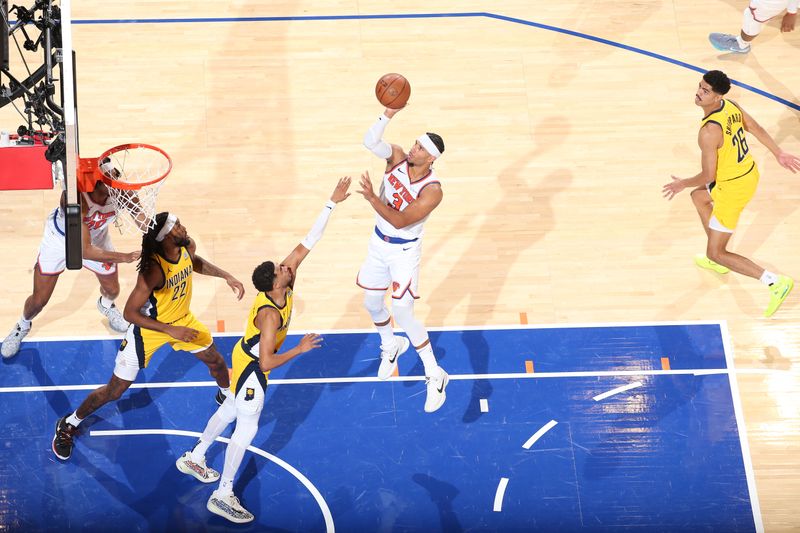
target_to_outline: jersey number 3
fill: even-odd
[[[737,162],[742,162],[746,156],[749,151],[745,135],[743,128],[739,128],[735,135],[732,138],[732,144],[736,147],[737,151]]]

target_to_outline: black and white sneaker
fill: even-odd
[[[240,503],[237,497],[232,493],[225,495],[220,494],[218,490],[215,490],[209,499],[207,505],[207,509],[213,513],[223,517],[232,522],[237,523],[247,523],[254,520],[254,515],[244,508]]]
[[[199,463],[192,460],[191,452],[187,451],[176,461],[176,466],[179,471],[183,473],[191,476],[204,483],[212,483],[219,480],[220,475],[219,472],[207,466],[204,457]]]
[[[397,367],[397,362],[399,358],[410,346],[410,341],[406,337],[395,335],[393,338],[394,344],[387,346],[381,344],[381,360],[378,372],[378,378],[385,381],[393,375]]]
[[[74,446],[73,439],[78,432],[77,427],[67,423],[67,415],[57,421],[55,432],[52,442],[52,449],[56,457],[61,460],[65,461],[70,458]]]
[[[430,377],[426,377],[426,384],[427,392],[426,401],[424,407],[425,412],[430,413],[434,412],[440,408],[444,403],[446,399],[446,394],[445,390],[449,380],[448,374],[440,367],[438,369],[438,375]]]

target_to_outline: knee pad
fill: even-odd
[[[748,6],[744,10],[742,24],[742,32],[747,35],[753,37],[759,35],[763,27],[763,23],[767,20],[758,20],[754,17],[756,16],[755,9]]]
[[[375,323],[381,323],[387,321],[390,317],[389,313],[385,305],[385,293],[381,291],[365,291],[364,300],[363,304],[366,309]]]
[[[240,413],[236,421],[236,427],[231,437],[231,441],[244,448],[250,445],[258,430],[258,425],[259,415],[247,414]]]
[[[403,298],[393,301],[392,310],[396,324],[405,331],[414,348],[420,346],[428,339],[428,334],[424,327],[415,317],[413,311],[413,298],[407,293]]]

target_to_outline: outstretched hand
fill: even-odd
[[[346,199],[351,195],[347,192],[351,183],[351,177],[347,176],[340,178],[330,199],[334,202],[338,204]]]
[[[663,186],[662,191],[663,197],[670,200],[677,194],[686,188],[686,186],[681,178],[672,175],[671,177],[673,181]]]
[[[125,256],[124,262],[127,263],[131,263],[138,260],[141,256],[141,250],[136,251],[124,254]]]
[[[781,151],[776,157],[777,160],[780,165],[794,173],[800,170],[800,158],[786,152]]]
[[[386,107],[384,111],[384,114],[386,117],[391,119],[395,114],[399,112],[402,108],[395,109],[387,107]]]
[[[368,201],[369,201],[376,196],[373,189],[373,185],[370,177],[368,171],[366,171],[361,175],[360,184],[361,189],[357,191],[360,194]]]
[[[245,293],[245,289],[243,285],[240,281],[235,278],[231,276],[225,279],[227,283],[232,289],[237,296],[237,300],[241,300]]]
[[[299,353],[305,353],[311,350],[315,349],[319,347],[322,341],[322,337],[320,335],[312,333],[308,333],[302,338],[298,344],[298,349]]]

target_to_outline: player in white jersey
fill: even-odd
[[[376,224],[370,239],[367,257],[358,273],[357,284],[365,290],[364,305],[373,320],[381,339],[381,360],[378,372],[379,379],[387,379],[396,371],[398,357],[413,343],[423,363],[426,377],[427,396],[424,408],[425,412],[434,412],[442,406],[446,398],[445,389],[448,383],[448,374],[437,364],[426,328],[413,316],[413,301],[419,297],[418,282],[424,224],[430,214],[441,202],[443,195],[441,185],[431,165],[444,151],[444,144],[440,136],[434,133],[423,134],[415,142],[407,154],[400,146],[387,143],[381,139],[389,120],[399,111],[387,108],[365,134],[364,145],[377,156],[386,159],[387,164],[378,195],[374,192],[369,173],[362,174],[359,191],[376,212]],[[393,315],[397,324],[405,331],[408,338],[394,335],[391,323],[391,316],[385,304],[385,292],[391,290]]]
[[[126,253],[115,252],[107,228],[115,219],[116,213],[111,203],[107,186],[99,180],[91,192],[81,192],[80,197],[82,214],[81,222],[83,266],[97,275],[100,286],[100,297],[97,303],[98,310],[108,318],[110,327],[117,332],[127,331],[128,323],[114,304],[120,290],[116,263],[128,263],[138,260],[141,251]],[[32,294],[26,299],[21,318],[4,340],[0,348],[3,358],[11,358],[19,352],[21,342],[30,331],[33,318],[39,314],[51,297],[60,274],[65,270],[66,262],[64,207],[67,193],[63,191],[60,206],[48,216],[34,269]]]
[[[764,24],[785,11],[781,24],[781,32],[790,32],[795,29],[799,0],[750,0],[749,5],[744,9],[741,28],[739,35],[720,33],[710,33],[709,38],[712,45],[720,51],[740,53],[748,53],[751,48],[751,43],[760,33]]]

